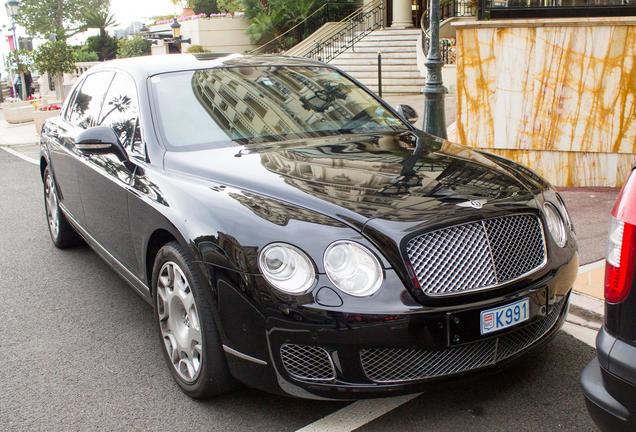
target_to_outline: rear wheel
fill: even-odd
[[[176,242],[171,242],[161,248],[156,257],[153,269],[153,290],[155,318],[157,322],[164,355],[174,379],[184,392],[194,398],[200,399],[214,396],[233,390],[235,383],[229,372],[212,312],[212,299],[196,269],[192,266],[187,254]]]
[[[44,183],[44,196],[45,208],[49,231],[52,240],[55,246],[61,249],[72,247],[78,244],[81,240],[79,236],[69,223],[59,207],[59,198],[54,179],[49,167],[45,167],[43,179]]]

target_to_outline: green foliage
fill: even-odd
[[[246,16],[250,21],[250,25],[247,30],[247,32],[253,43],[262,44],[278,36],[297,24],[304,20],[319,7],[327,1],[325,0],[298,0],[291,2],[287,0],[243,0],[243,4]]]
[[[91,51],[85,44],[84,46],[74,47],[73,55],[75,62],[91,62],[98,61],[99,59],[98,55],[95,51]]]
[[[234,13],[243,9],[243,4],[242,0],[217,0],[217,7],[220,12]]]
[[[33,59],[35,67],[40,73],[47,73],[51,76],[73,71],[75,67],[74,52],[72,48],[66,44],[64,40],[48,41],[42,45],[34,52]]]
[[[15,50],[8,54],[5,60],[5,65],[7,69],[14,73],[21,74],[31,70],[33,66],[33,52],[24,50]]]
[[[187,6],[193,9],[194,13],[197,14],[205,13],[207,15],[218,12],[220,10],[217,6],[217,0],[187,0]]]
[[[71,36],[82,31],[86,28],[86,18],[91,12],[109,10],[109,0],[21,0],[19,11],[16,21],[26,29],[27,33],[36,36],[47,38],[51,35],[56,35],[58,39],[66,39]]]
[[[98,10],[88,13],[85,17],[85,24],[87,28],[94,28],[99,29],[101,38],[106,35],[106,28],[118,25],[113,15],[108,12],[108,10]]]
[[[203,46],[194,44],[196,45],[190,45],[187,50],[188,53],[205,53],[209,51],[205,49],[204,50]]]
[[[120,39],[118,42],[118,57],[122,58],[142,56],[150,54],[151,43],[138,34],[132,37],[125,39]]]
[[[174,14],[170,14],[168,15],[161,15],[155,16],[151,18],[154,22],[166,20],[171,20],[174,18]]]
[[[102,36],[94,36],[88,37],[86,41],[86,45],[90,51],[96,52],[99,61],[110,60],[116,58],[118,49],[118,42],[116,38],[112,37],[106,33]]]

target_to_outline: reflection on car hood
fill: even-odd
[[[166,169],[207,178],[214,181],[272,197],[325,214],[353,225],[360,229],[372,219],[410,223],[421,220],[447,206],[459,211],[458,205],[474,199],[486,207],[532,201],[537,184],[511,168],[468,148],[428,136],[416,150],[416,135],[410,132],[374,135],[343,135],[247,146],[240,146],[192,152],[168,152],[165,161]]]

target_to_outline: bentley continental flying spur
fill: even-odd
[[[420,391],[431,381],[473,373],[509,362],[552,338],[562,325],[579,262],[574,228],[560,195],[541,177],[510,160],[428,135],[415,127],[416,113],[406,105],[392,107],[342,71],[319,62],[289,57],[171,55],[109,61],[90,69],[74,84],[59,116],[47,121],[42,129],[40,163],[48,225],[53,244],[63,249],[85,241],[153,307],[158,339],[169,370],[181,389],[194,399],[225,393],[239,384],[303,398],[356,399]]]

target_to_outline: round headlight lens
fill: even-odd
[[[559,247],[564,247],[566,243],[567,239],[567,234],[565,224],[563,218],[557,208],[553,204],[549,203],[544,203],[544,212],[549,231],[552,237],[556,243]]]
[[[383,278],[383,270],[378,260],[373,253],[363,246],[355,242],[343,241],[339,241],[331,244],[327,249],[324,255],[324,266],[327,275],[337,288],[348,294],[359,297],[372,295],[380,288]]]
[[[282,243],[274,243],[265,247],[260,253],[258,262],[260,270],[268,282],[276,288],[288,294],[302,294],[306,292],[311,288],[315,281],[315,272],[313,263],[307,255],[299,249],[291,245]]]

